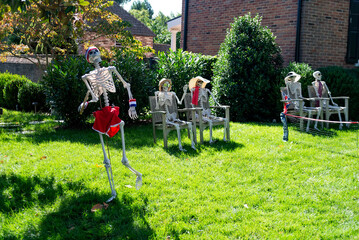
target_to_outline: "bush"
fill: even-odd
[[[166,53],[162,52],[158,53],[157,71],[157,75],[156,86],[158,86],[158,82],[163,78],[167,78],[172,80],[172,91],[176,92],[177,94],[182,95],[183,90],[183,86],[188,83],[190,79],[197,76],[201,76],[211,81],[213,74],[212,70],[214,64],[216,61],[216,57],[183,51],[181,48],[176,51],[170,51]]]
[[[11,80],[6,82],[3,90],[4,104],[5,107],[12,110],[15,110],[17,105],[19,106],[18,97],[19,90],[24,84],[32,82],[24,76],[16,75],[17,74],[12,74]]]
[[[0,73],[0,107],[5,107],[4,91],[5,85],[7,82],[11,81],[14,77],[14,75],[10,73],[6,72],[4,73]]]
[[[87,91],[87,89],[81,78],[84,75],[94,68],[88,63],[84,57],[77,56],[75,57],[70,57],[54,60],[47,70],[47,74],[43,77],[42,84],[44,87],[47,101],[52,104],[54,109],[65,122],[68,127],[80,127],[84,125],[89,114],[87,113],[94,111],[96,108],[95,104],[90,104],[85,114],[80,115],[78,111],[78,107],[83,101]]]
[[[333,97],[338,96],[350,96],[349,103],[349,115],[350,119],[357,121],[359,120],[359,88],[357,87],[359,84],[359,71],[356,69],[345,69],[341,67],[335,66],[328,67],[322,68],[317,69],[322,72],[322,80],[325,81]],[[333,100],[340,106],[344,104],[343,100]]]
[[[261,26],[261,17],[257,16],[253,18],[249,14],[242,17],[236,18],[230,29],[227,33],[226,37],[220,48],[217,61],[214,70],[214,92],[220,103],[230,105],[231,120],[236,121],[261,121],[274,118],[278,115],[279,110],[277,108],[280,97],[280,93],[279,89],[280,83],[280,71],[283,60],[280,54],[280,49],[275,42],[275,38],[268,28]]]
[[[46,105],[46,96],[42,85],[32,82],[28,82],[23,85],[20,89],[18,95],[18,101],[20,106],[22,110],[29,112],[33,111],[35,108],[33,104],[31,103],[36,102],[39,104],[35,107],[37,111],[45,111],[47,110]]]
[[[302,88],[302,94],[304,97],[308,97],[308,95],[307,86],[310,85],[315,80],[313,76],[314,71],[309,65],[305,63],[301,63],[291,62],[287,67],[283,68],[281,75],[281,86],[285,86],[284,78],[286,77],[288,73],[292,71],[302,76],[301,77],[300,81]]]
[[[133,96],[136,100],[137,104],[136,110],[138,115],[144,115],[148,111],[149,101],[148,97],[154,93],[155,89],[155,73],[149,69],[148,65],[142,60],[138,60],[135,55],[135,54],[127,52],[127,53],[117,50],[112,65],[115,66],[118,71],[123,78],[127,83],[131,84],[131,91]],[[120,118],[127,122],[133,122],[129,117],[127,112],[129,108],[128,95],[127,91],[119,81],[115,81],[116,89],[116,93],[109,93],[110,104],[112,103],[121,108]]]

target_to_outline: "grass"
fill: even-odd
[[[221,140],[223,133],[221,128],[215,128],[214,137],[219,140],[213,144],[197,145],[197,151],[191,149],[189,140],[184,131],[182,138],[187,152],[179,152],[175,132],[171,132],[168,151],[164,149],[161,137],[154,145],[151,125],[127,126],[125,130],[127,156],[132,166],[143,174],[143,187],[137,191],[134,187],[136,176],[121,164],[122,153],[120,134],[108,140],[118,197],[105,209],[95,212],[90,212],[93,206],[110,198],[110,189],[103,163],[102,151],[98,135],[90,129],[76,130],[58,128],[54,129],[52,125],[24,134],[2,130],[0,136],[0,239],[165,239],[169,236],[173,239],[359,239],[359,194],[358,190],[359,170],[358,130],[353,128],[345,131],[332,130],[331,136],[313,135],[299,132],[290,127],[290,142],[282,143],[282,128],[280,124],[240,123],[231,123],[231,142],[226,143]],[[208,141],[208,130],[204,136]]]

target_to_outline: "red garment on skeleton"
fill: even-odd
[[[92,129],[100,133],[105,134],[110,137],[113,137],[119,131],[120,127],[120,123],[122,120],[118,117],[119,113],[119,107],[115,106],[116,107],[106,106],[100,110],[93,112],[94,118],[95,116],[95,121],[93,126]]]
[[[193,93],[192,100],[192,104],[197,105],[198,105],[199,91],[200,87],[197,86],[193,88],[195,88],[195,89]]]

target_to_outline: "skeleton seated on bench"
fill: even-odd
[[[300,99],[305,100],[314,101],[319,99],[313,98],[304,98],[302,95],[301,84],[299,81],[301,77],[300,75],[295,73],[296,72],[289,72],[287,76],[285,78],[286,89],[288,94],[288,97],[292,99],[291,103],[293,104],[292,108],[295,110],[299,110],[302,109],[302,114],[309,117],[310,118],[315,115],[317,115],[317,120],[321,117],[322,117],[322,100],[319,100],[319,106],[315,107],[308,107],[304,105],[304,101],[299,101]],[[310,124],[310,120],[308,120],[306,130],[308,133]],[[316,130],[320,130],[317,127],[318,122],[319,121],[315,121],[314,127]]]
[[[198,76],[191,79],[188,86],[190,93],[186,94],[185,101],[185,107],[188,108],[192,107],[197,109],[195,117],[196,122],[199,123],[200,133],[200,142],[203,143],[203,133],[205,128],[209,126],[210,134],[210,138],[209,142],[213,144],[212,134],[212,130],[213,126],[219,125],[223,125],[224,129],[224,134],[223,141],[230,141],[229,110],[229,106],[219,104],[215,98],[212,93],[206,86],[210,81],[202,77]],[[211,110],[213,108],[221,108],[225,110],[225,117],[219,117],[213,114]],[[213,100],[216,104],[216,106],[210,106],[209,99],[210,94]],[[196,131],[195,127],[193,131]],[[191,115],[188,116],[191,117]]]
[[[168,135],[171,130],[176,130],[180,150],[185,151],[182,146],[181,141],[181,134],[180,130],[186,128],[188,129],[188,134],[191,140],[191,147],[196,150],[195,143],[193,139],[192,123],[187,121],[181,120],[179,117],[179,112],[183,112],[187,113],[188,109],[178,109],[177,103],[181,104],[185,95],[183,95],[180,101],[175,92],[171,91],[172,81],[169,79],[162,79],[159,83],[159,91],[155,91],[155,96],[150,97],[150,104],[152,116],[153,130],[154,141],[156,142],[156,129],[163,129],[164,145],[167,149],[167,139]]]
[[[331,114],[337,113],[340,122],[339,129],[342,129],[343,124],[342,123],[341,113],[344,113],[345,118],[345,122],[349,120],[349,97],[344,96],[338,97],[332,97],[326,82],[321,80],[322,79],[322,75],[320,71],[317,71],[312,74],[315,79],[316,80],[312,82],[312,86],[308,86],[308,93],[310,98],[315,97],[323,99],[323,109],[325,113],[326,119],[327,120],[329,120]],[[346,105],[342,106],[337,106],[339,105],[334,102],[334,99],[343,99],[345,103],[344,104]],[[315,103],[316,107],[320,104],[318,99]],[[327,123],[327,127],[329,127],[329,123]]]

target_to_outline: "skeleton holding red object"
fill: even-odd
[[[88,62],[94,64],[95,69],[87,74],[83,75],[82,78],[88,90],[83,103],[79,107],[80,114],[82,114],[83,110],[87,107],[88,103],[97,102],[102,94],[105,105],[101,110],[94,112],[95,120],[93,127],[95,131],[99,132],[100,139],[104,156],[104,162],[106,169],[112,193],[112,197],[106,201],[108,202],[112,201],[116,196],[110,159],[106,155],[105,147],[103,139],[103,133],[109,137],[113,137],[120,129],[121,134],[123,155],[122,160],[122,164],[137,175],[136,184],[136,188],[139,189],[142,184],[142,174],[137,171],[130,166],[125,151],[124,126],[125,123],[118,117],[119,113],[119,107],[112,107],[110,106],[107,92],[116,92],[115,86],[112,75],[115,74],[127,90],[129,98],[129,108],[128,113],[131,119],[137,119],[136,106],[136,101],[132,96],[129,83],[125,82],[122,77],[114,66],[104,67],[100,67],[101,58],[100,51],[95,47],[89,47],[86,52],[85,56]],[[92,100],[86,101],[91,93]]]

